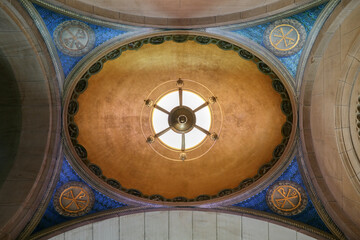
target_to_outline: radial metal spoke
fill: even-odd
[[[165,129],[156,134],[154,137],[157,138],[164,134],[172,128],[169,127]]]
[[[205,102],[205,103],[198,107],[194,110],[192,111],[195,112],[196,112],[205,107],[210,104],[208,103],[210,102]]]
[[[182,88],[179,88],[179,106],[182,106],[183,104],[183,93]]]
[[[185,151],[185,133],[182,133],[182,138],[181,151]]]
[[[193,126],[198,129],[207,135],[211,135],[211,133],[205,129],[197,125]]]
[[[167,114],[170,114],[170,112],[169,112],[163,108],[155,104],[154,107],[155,108]]]

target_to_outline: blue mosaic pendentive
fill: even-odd
[[[116,201],[104,195],[90,187],[85,181],[80,178],[72,168],[66,159],[64,159],[63,162],[59,180],[54,191],[50,202],[41,220],[36,228],[33,233],[35,233],[55,225],[74,219],[73,217],[66,217],[58,214],[53,205],[53,198],[55,193],[58,188],[67,183],[72,181],[81,182],[87,184],[94,193],[95,200],[94,205],[91,211],[86,215],[106,210],[111,209],[120,208],[126,206],[126,204]]]
[[[305,28],[307,34],[308,36],[316,20],[326,5],[327,4],[323,4],[308,10],[289,17],[287,19],[293,19],[299,21]],[[252,27],[235,30],[233,32],[241,35],[265,47],[263,40],[263,35],[266,29],[272,22],[263,24]],[[286,67],[289,71],[291,75],[295,78],[299,61],[302,51],[302,49],[293,55],[286,57],[277,57]]]
[[[301,213],[294,216],[290,216],[286,218],[298,221],[317,228],[326,232],[331,233],[319,216],[308,194],[300,173],[298,164],[296,158],[294,158],[289,166],[277,180],[273,184],[279,181],[287,180],[295,182],[299,184],[305,191],[308,196],[308,202],[306,207]],[[259,193],[239,203],[233,205],[233,206],[253,209],[270,213],[275,214],[268,206],[266,202],[266,194],[270,186]]]
[[[34,4],[35,9],[36,9],[42,18],[54,42],[53,35],[54,31],[57,26],[61,23],[65,21],[71,20],[75,20],[86,23],[90,27],[91,27],[94,32],[96,37],[95,41],[94,48],[111,39],[122,34],[126,33],[126,31],[104,27],[88,23],[80,20],[74,19],[69,17],[52,11],[42,7]],[[63,53],[57,49],[57,52],[66,78],[67,76],[74,67],[84,56],[75,57],[69,56]]]

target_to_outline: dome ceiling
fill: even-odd
[[[250,58],[254,56],[245,50],[239,54],[239,48],[222,41],[217,44],[200,44],[194,41],[179,43],[172,41],[166,41],[161,44],[145,44],[135,51],[123,51],[119,58],[105,62],[99,72],[90,76],[86,90],[81,79],[75,88],[77,100],[71,100],[69,105],[70,137],[77,135],[72,133],[71,128],[78,128],[78,138],[72,140],[75,147],[74,154],[80,156],[93,172],[108,182],[112,186],[137,196],[162,196],[157,198],[174,199],[181,196],[178,200],[195,199],[200,196],[219,196],[228,194],[239,189],[239,183],[252,182],[262,176],[279,158],[274,156],[284,151],[276,146],[286,146],[290,134],[285,123],[293,117],[284,115],[282,107],[289,97],[274,90],[274,81],[277,77],[257,57],[252,62],[242,57]],[[177,82],[179,78],[184,79],[181,86],[184,91],[192,91],[199,94],[206,101],[212,97],[216,97],[216,103],[209,104],[214,121],[209,129],[217,133],[216,139],[206,138],[205,143],[195,151],[203,151],[192,159],[178,158],[180,151],[160,146],[170,153],[159,153],[153,145],[160,141],[156,138],[154,143],[147,142],[147,133],[151,133],[152,122],[151,115],[143,115],[144,109],[151,112],[152,107],[146,107],[148,96],[157,91],[159,97],[178,88]],[[128,48],[136,48],[141,46],[141,41],[127,45]],[[119,55],[120,48],[107,56]],[[198,84],[209,90],[209,93],[202,91]],[[262,175],[257,172],[265,165]],[[238,50],[226,51],[229,46]],[[78,107],[71,105],[77,101]],[[169,157],[174,151],[175,157]],[[96,68],[96,63],[89,70]]]

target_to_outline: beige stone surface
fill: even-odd
[[[242,230],[241,227],[241,217],[242,216],[219,213],[217,215],[217,239],[220,240],[238,240]]]
[[[113,218],[102,221],[93,224],[93,229],[92,237],[93,235],[93,240],[119,240],[119,233],[120,229],[119,218]]]
[[[68,240],[87,240],[91,240],[93,239],[92,234],[93,227],[92,224],[91,224],[76,228],[67,232],[65,232],[65,239]]]
[[[217,212],[199,211],[176,210],[174,211],[156,211],[113,217],[106,220],[101,220],[79,227],[75,228],[53,237],[49,240],[97,240],[101,231],[103,240],[114,239],[137,240],[151,239],[155,240],[166,239],[172,240],[176,239],[187,240],[212,240],[258,240],[262,239],[275,240],[313,240],[314,238],[292,229],[266,221],[243,216]],[[116,223],[119,223],[120,231],[115,233]],[[144,228],[144,223],[148,226]],[[184,228],[183,224],[187,225]]]
[[[169,229],[169,223],[168,221],[169,217],[169,213],[166,211],[160,211],[156,212],[151,212],[145,213],[145,239],[148,240],[167,240],[169,235],[168,231]]]
[[[190,26],[208,26],[219,25],[227,23],[243,22],[249,19],[262,18],[277,13],[286,11],[290,9],[295,9],[300,6],[313,2],[310,0],[244,0],[240,1],[236,0],[214,0],[210,1],[200,0],[138,0],[134,1],[118,0],[47,0],[53,2],[57,5],[73,9],[117,21],[128,22],[138,25],[147,25],[163,27],[168,26],[183,27],[187,28]]]
[[[355,239],[360,233],[356,226],[360,226],[360,193],[357,189],[355,177],[348,169],[352,168],[355,174],[360,170],[358,164],[352,165],[351,161],[358,159],[354,147],[357,143],[352,140],[350,127],[354,124],[355,119],[349,119],[349,112],[353,111],[350,99],[353,93],[355,76],[359,69],[358,61],[353,58],[357,53],[360,46],[358,42],[360,29],[360,7],[358,7],[343,21],[338,19],[339,24],[332,24],[333,28],[327,30],[332,31],[330,39],[326,39],[326,33],[322,32],[319,39],[324,38],[322,43],[329,43],[324,46],[316,43],[312,53],[321,59],[312,66],[308,67],[304,79],[305,83],[303,87],[304,92],[303,125],[306,149],[308,153],[309,165],[313,172],[314,182],[321,191],[319,193],[323,200],[328,211],[335,221],[350,239]],[[311,102],[309,99],[307,91],[311,92]],[[333,17],[329,20],[335,21]],[[331,26],[328,22],[326,26]]]
[[[170,211],[169,214],[169,240],[191,240],[192,238],[192,229],[193,225],[192,218],[192,212],[190,211]]]
[[[290,229],[274,224],[270,223],[269,226],[269,240],[295,240],[297,239],[296,232]]]
[[[268,239],[269,228],[269,224],[260,220],[246,217],[242,217],[242,236],[244,240],[249,240],[264,239]]]
[[[144,221],[145,216],[144,213],[137,213],[139,214],[135,214],[121,217],[120,220],[120,238],[121,240],[134,239],[145,239],[145,234],[144,236],[145,230],[145,219]]]
[[[49,239],[50,240],[65,240],[65,235],[63,232],[62,234],[55,236]]]
[[[142,16],[154,17],[177,18],[203,17],[207,16],[220,15],[247,10],[272,3],[278,3],[277,5],[273,5],[272,8],[278,8],[295,2],[293,0],[289,1],[273,0],[244,0],[240,1],[234,0],[215,0],[211,1],[201,0],[141,0],[134,1],[118,0],[89,0],[91,1],[78,0],[78,2],[90,4],[125,13]],[[65,0],[69,4],[74,4],[75,0]]]
[[[217,227],[216,214],[209,212],[198,212],[194,211],[193,214],[193,240],[203,240],[201,239],[213,240],[217,239],[216,230],[217,232]]]
[[[25,14],[22,6],[17,2],[1,1],[0,6],[0,61],[9,63],[12,69],[7,72],[13,72],[13,81],[18,87],[20,98],[21,121],[17,152],[12,162],[12,166],[0,188],[0,239],[15,239],[30,220],[39,205],[55,171],[57,157],[61,155],[59,139],[60,127],[60,102],[58,85],[49,56],[43,52],[44,43],[29,16]],[[13,129],[12,122],[2,124],[2,131],[8,124]],[[1,163],[9,160],[8,156],[2,156]],[[12,103],[7,107],[16,107]],[[0,112],[4,113],[2,105]]]

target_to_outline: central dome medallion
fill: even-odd
[[[208,90],[203,86],[195,81],[178,79],[177,81],[169,81],[159,86],[150,94],[148,99],[144,101],[146,106],[150,108],[150,112],[143,108],[143,113],[149,116],[152,129],[146,129],[146,119],[142,120],[142,124],[144,135],[149,134],[149,130],[151,130],[150,135],[146,137],[146,142],[152,145],[151,147],[159,154],[164,157],[171,160],[193,160],[205,154],[213,145],[218,138],[221,127],[222,116],[220,107],[216,97]],[[157,93],[164,89],[169,92],[159,96],[155,103],[151,98],[155,98]],[[199,94],[201,92],[209,95],[208,100]],[[209,140],[202,149],[198,148]],[[176,90],[169,90],[176,86]],[[174,154],[178,153],[177,158]],[[160,144],[156,144],[157,140]],[[216,121],[212,120],[219,119]]]

